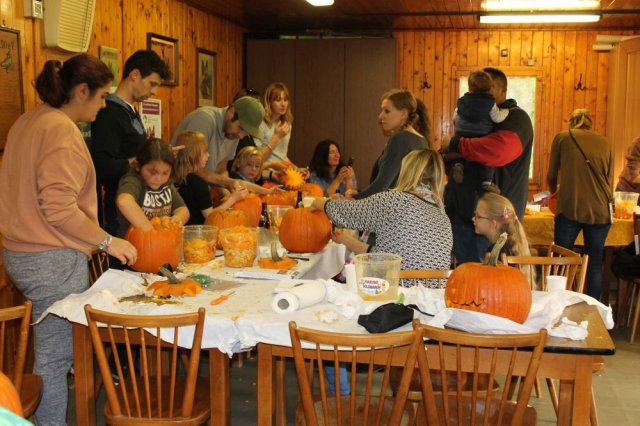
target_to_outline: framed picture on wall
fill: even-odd
[[[118,49],[105,46],[99,46],[99,59],[109,67],[112,72],[114,76],[111,87],[112,88],[111,92],[113,93],[117,87],[119,82],[120,75],[119,70],[119,51]]]
[[[156,52],[167,64],[172,74],[170,80],[163,80],[162,85],[173,86],[177,86],[179,81],[179,59],[178,40],[153,33],[147,33],[147,49],[150,49]]]
[[[197,49],[197,58],[196,71],[197,69],[196,91],[197,107],[206,106],[214,106],[215,98],[216,63],[216,53],[214,52],[203,49]]]
[[[0,153],[4,150],[9,129],[20,115],[24,112],[24,107],[21,66],[20,34],[18,30],[0,27],[0,93],[4,94],[0,98]]]

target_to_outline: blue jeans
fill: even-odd
[[[587,272],[586,278],[585,293],[599,300],[603,281],[603,254],[606,237],[612,224],[590,224],[580,223],[569,219],[559,213],[555,218],[554,237],[555,243],[566,248],[572,249],[579,233],[582,229],[584,241],[584,253],[589,256]]]
[[[347,374],[346,363],[340,363],[339,369],[340,391],[341,395],[350,395],[350,385],[349,378]],[[335,379],[335,369],[333,365],[329,365],[329,362],[324,362],[324,368],[325,376],[328,383],[329,391],[329,395],[335,395],[336,384]]]
[[[452,223],[453,243],[453,255],[455,256],[458,265],[469,262],[482,262],[485,254],[491,244],[484,236],[476,234],[474,226],[472,225],[460,223]]]

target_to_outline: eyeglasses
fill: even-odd
[[[473,218],[476,219],[480,219],[491,220],[491,218],[483,216],[477,214],[477,212],[474,212],[474,214]]]

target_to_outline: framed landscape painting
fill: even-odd
[[[179,59],[178,40],[153,33],[147,33],[147,48],[156,52],[167,64],[171,73],[171,78],[168,80],[163,80],[162,85],[177,86],[179,81]]]

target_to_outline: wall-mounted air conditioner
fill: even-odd
[[[48,47],[55,47],[70,52],[86,52],[91,39],[95,8],[95,0],[44,0],[44,25],[45,45]]]

